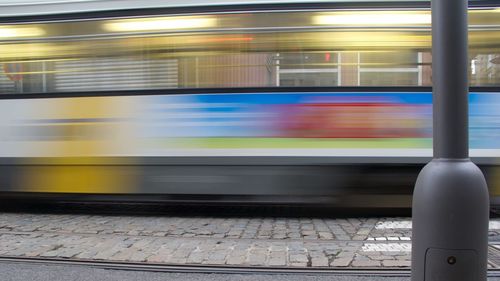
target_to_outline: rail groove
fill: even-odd
[[[140,271],[161,272],[194,273],[241,274],[307,274],[338,275],[361,276],[396,277],[409,277],[411,273],[409,268],[402,269],[388,268],[365,268],[361,269],[357,268],[316,268],[312,269],[283,267],[247,267],[200,265],[177,265],[146,263],[122,262],[99,261],[93,260],[74,260],[50,258],[16,257],[8,256],[0,256],[0,262],[25,263],[31,263],[51,265],[82,266],[88,266],[110,270],[123,270]],[[488,277],[500,277],[500,270],[494,269],[488,269]]]

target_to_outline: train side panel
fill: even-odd
[[[414,180],[423,159],[431,157],[431,93],[420,92],[300,93],[238,93],[125,96],[8,100],[0,100],[2,160],[2,191],[14,192],[76,194],[136,194],[246,196],[288,196],[299,202],[301,196],[308,196],[345,198],[357,196],[351,204],[363,202],[359,195],[366,195],[364,200],[381,202],[383,196],[403,196],[405,204],[409,202]],[[500,93],[472,93],[470,97],[471,156],[478,158],[487,175],[493,198],[498,194],[498,173],[496,165],[500,155],[500,117],[496,108],[500,107]],[[376,157],[385,161],[372,162]]]

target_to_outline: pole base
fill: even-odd
[[[445,281],[487,281],[487,256],[489,213],[489,196],[485,179],[480,169],[468,159],[434,159],[424,167],[418,177],[413,196],[412,223],[412,281],[440,280]]]

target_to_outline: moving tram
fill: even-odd
[[[0,7],[0,198],[23,197],[81,200],[111,200],[293,204],[324,204],[342,207],[411,207],[411,195],[417,174],[432,155],[431,102],[432,67],[429,1],[423,1],[170,1],[103,0],[99,1],[12,1]],[[486,175],[493,205],[498,203],[500,191],[500,6],[492,1],[472,1],[469,14],[470,74],[470,155]]]

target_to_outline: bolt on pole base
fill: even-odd
[[[487,281],[487,250],[489,207],[489,200],[488,191],[485,179],[479,168],[468,159],[435,159],[425,166],[418,177],[413,197],[412,232],[412,281],[428,281],[432,280],[447,281]]]

